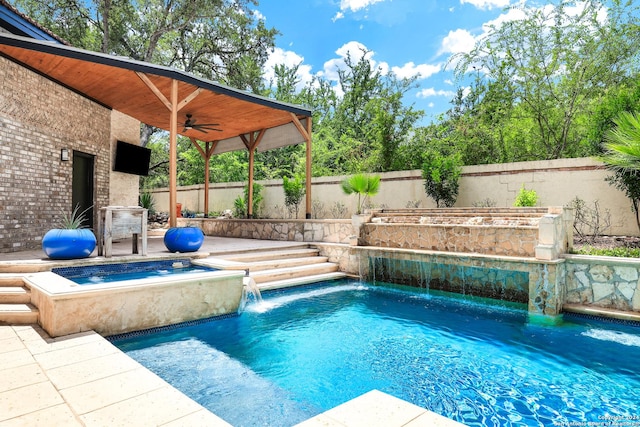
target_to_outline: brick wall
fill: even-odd
[[[39,248],[43,234],[53,226],[63,210],[69,213],[72,209],[72,161],[60,162],[60,149],[65,148],[95,155],[94,204],[96,208],[108,205],[109,198],[110,148],[110,129],[111,111],[43,77],[0,56],[0,253]]]

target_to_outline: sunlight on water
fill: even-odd
[[[636,368],[640,355],[640,327],[579,318],[561,320],[557,325],[531,323],[526,309],[484,303],[478,298],[448,297],[441,292],[421,293],[394,286],[380,286],[345,280],[328,285],[265,293],[263,303],[251,302],[241,315],[113,341],[122,350],[235,427],[263,425],[291,426],[375,389],[397,397],[470,426],[483,427],[574,425],[598,425],[606,416],[627,420],[636,415],[640,402],[640,371]]]

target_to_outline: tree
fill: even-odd
[[[602,154],[606,148],[605,137],[615,126],[615,121],[622,112],[640,111],[640,85],[637,78],[631,79],[629,83],[616,88],[611,88],[605,97],[598,104],[590,123],[588,144],[593,147],[594,152]],[[624,193],[630,200],[638,228],[640,229],[640,172],[632,169],[611,167],[613,175],[606,178],[608,183]]]
[[[529,144],[535,144],[540,158],[551,159],[585,154],[580,144],[585,132],[578,119],[587,113],[592,101],[599,98],[607,87],[615,87],[631,73],[638,58],[637,46],[640,41],[638,26],[638,7],[629,2],[614,1],[607,10],[601,2],[590,0],[579,2],[561,0],[540,8],[513,6],[524,14],[524,18],[496,25],[479,41],[471,52],[454,56],[456,74],[461,80],[472,66],[483,73],[488,80],[499,87],[507,88],[516,103],[523,133],[529,133]]]
[[[459,179],[462,171],[460,159],[458,154],[446,156],[434,151],[432,151],[425,154],[422,170],[422,176],[424,180],[424,184],[427,195],[435,201],[437,208],[444,207],[450,207],[454,205],[458,195],[459,183]]]
[[[276,30],[266,28],[263,20],[257,18],[249,6],[256,4],[256,0],[55,0],[46,2],[38,0],[15,0],[16,5],[32,18],[77,47],[130,57],[134,59],[178,68],[205,78],[218,81],[243,89],[258,91],[262,86],[262,67],[275,43]],[[148,127],[143,130],[141,141],[145,146],[153,130]]]

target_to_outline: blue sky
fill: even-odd
[[[425,111],[425,124],[448,109],[456,88],[453,73],[444,66],[452,54],[471,50],[476,39],[485,32],[488,24],[510,19],[517,10],[504,11],[510,0],[260,0],[256,14],[264,18],[268,27],[274,27],[282,33],[276,40],[276,48],[267,65],[267,75],[274,65],[281,63],[292,65],[303,63],[299,74],[302,81],[309,81],[314,74],[333,81],[337,79],[336,71],[349,51],[354,59],[360,57],[360,46],[370,51],[369,60],[386,71],[391,70],[400,77],[419,76],[417,89],[407,94],[405,101]]]

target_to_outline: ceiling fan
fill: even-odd
[[[218,123],[213,123],[197,124],[195,119],[193,119],[191,114],[186,114],[186,120],[184,126],[183,132],[193,129],[204,133],[208,133],[208,131],[221,131],[223,130],[215,127],[219,125]]]

